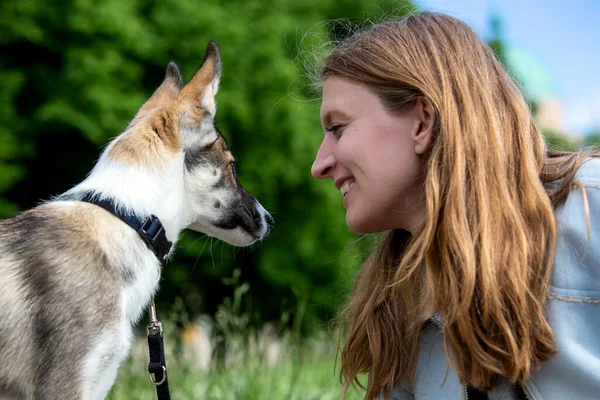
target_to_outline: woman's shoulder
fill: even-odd
[[[585,186],[591,186],[598,185],[600,188],[600,158],[595,157],[593,158],[588,158],[580,167],[576,173],[575,177],[579,182]]]
[[[565,399],[569,398],[588,399],[596,398],[600,385],[600,343],[595,322],[600,320],[600,158],[586,160],[577,171],[575,178],[583,186],[573,188],[565,200],[556,207],[557,239],[551,280],[548,289],[548,301],[547,305],[548,321],[554,332],[558,353],[539,368],[525,384],[532,399]]]
[[[587,159],[576,172],[575,179],[581,185],[572,188],[565,200],[555,207],[555,216],[557,231],[557,237],[555,253],[554,271],[551,285],[566,291],[563,295],[576,296],[572,290],[579,291],[584,290],[593,292],[593,298],[600,298],[600,159]],[[589,292],[586,296],[592,296]]]
[[[600,208],[600,158],[589,158],[580,165],[573,180],[576,185],[572,186],[570,191],[564,200],[555,207],[555,216],[559,228],[567,229],[573,233],[578,232],[583,238],[590,239],[590,233],[597,232],[593,239],[597,244],[599,234],[598,227]],[[595,223],[590,227],[592,220]]]

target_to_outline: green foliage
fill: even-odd
[[[486,41],[495,54],[497,59],[502,63],[512,78],[519,86],[523,87],[522,83],[519,78],[519,77],[513,69],[507,55],[507,47],[504,32],[503,22],[497,12],[493,12],[489,20],[491,31],[491,37]],[[524,96],[530,109],[534,115],[538,112],[539,106],[531,97],[531,93],[525,91]]]
[[[489,21],[492,33],[491,37],[487,42],[494,52],[499,61],[506,65],[505,50],[505,45],[504,41],[502,21],[500,17],[494,12],[491,16]]]
[[[238,362],[232,363],[226,368],[205,370],[195,367],[180,353],[167,353],[167,364],[171,396],[173,400],[201,399],[222,400],[306,399],[323,400],[338,400],[341,396],[342,388],[337,373],[332,370],[336,360],[336,346],[329,334],[314,335],[301,345],[290,345],[284,336],[279,342],[287,348],[287,353],[274,362],[267,362],[264,349],[255,345],[248,347],[245,339],[238,336],[229,338],[229,342],[235,343],[230,350],[239,357]],[[147,373],[148,357],[146,344],[143,339],[139,339],[134,346],[133,354],[120,369],[115,384],[108,396],[107,400],[143,400],[156,398],[156,388],[150,383]],[[357,400],[364,398],[364,393],[351,389],[345,398],[349,400]],[[259,332],[258,336],[247,334],[259,341],[263,338]],[[173,342],[172,337],[167,337],[167,345]],[[361,382],[365,385],[366,379],[362,375]]]
[[[583,146],[587,148],[593,148],[597,150],[600,150],[600,130],[595,132],[591,132],[583,138]]]
[[[561,133],[546,129],[543,133],[546,140],[547,145],[549,149],[557,151],[578,151],[581,146],[580,140],[576,140],[575,138],[570,138]]]
[[[487,42],[494,52],[497,58],[504,66],[515,81],[524,91],[524,96],[533,115],[537,115],[540,105],[533,99],[532,94],[527,92],[524,88],[522,82],[519,82],[519,77],[512,69],[510,61],[507,58],[507,53],[506,40],[504,36],[503,23],[498,14],[493,13],[489,21],[492,34]],[[578,151],[582,143],[579,139],[566,136],[564,133],[549,129],[544,129],[543,134],[549,149],[559,151]],[[593,143],[594,136],[590,135],[583,144]]]
[[[270,324],[260,328],[250,326],[246,313],[242,310],[241,301],[247,293],[248,284],[239,281],[239,270],[235,270],[232,277],[222,279],[235,290],[232,297],[227,297],[219,307],[213,326],[205,324],[193,325],[183,309],[180,299],[175,300],[167,319],[163,321],[165,329],[165,356],[169,379],[170,392],[173,399],[255,400],[270,399],[299,399],[332,400],[341,398],[342,387],[338,374],[333,367],[336,362],[336,342],[340,331],[328,332],[320,329],[308,338],[300,336],[297,321],[301,319],[302,311],[295,313],[292,329],[286,328],[276,333]],[[131,355],[120,369],[115,383],[107,398],[111,400],[130,400],[155,398],[155,387],[150,383],[146,371],[149,357],[146,338],[140,334],[136,339]],[[346,398],[350,400],[362,398],[360,390],[351,389]],[[364,374],[358,377],[363,386],[367,378]],[[180,321],[184,321],[184,329],[175,328]],[[197,341],[204,334],[210,339]],[[197,361],[207,356],[211,359],[204,359],[204,363]]]
[[[410,1],[374,3],[366,0],[245,1],[147,0],[102,0],[67,0],[53,3],[41,0],[0,1],[0,48],[4,57],[0,60],[0,113],[3,123],[0,132],[0,216],[4,217],[64,191],[81,181],[92,167],[103,145],[124,129],[139,107],[162,81],[168,61],[175,61],[188,80],[201,64],[208,40],[215,40],[222,50],[223,72],[218,101],[217,121],[238,161],[240,182],[272,213],[277,224],[268,239],[248,249],[237,249],[186,231],[178,245],[174,261],[166,263],[156,306],[165,310],[179,295],[190,313],[214,313],[223,298],[231,294],[232,288],[219,280],[239,267],[243,280],[249,284],[243,305],[248,310],[250,323],[278,319],[282,314],[296,312],[298,304],[306,304],[304,326],[331,319],[348,293],[348,284],[362,257],[360,250],[344,249],[356,237],[346,228],[341,198],[330,182],[316,182],[310,175],[310,167],[322,136],[318,97],[308,89],[304,66],[331,34],[329,19],[350,19],[356,23],[391,12],[402,13],[413,10]]]

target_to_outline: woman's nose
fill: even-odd
[[[311,173],[314,178],[320,179],[327,178],[332,176],[332,172],[335,166],[336,162],[335,156],[333,150],[333,143],[326,137],[320,147],[315,160],[313,164],[311,169]]]

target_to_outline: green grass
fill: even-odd
[[[165,344],[167,351],[167,363],[170,389],[172,399],[250,400],[261,399],[317,400],[340,399],[343,389],[334,370],[336,342],[329,334],[323,334],[321,338],[314,338],[304,341],[303,345],[296,346],[283,344],[286,349],[275,361],[267,362],[264,352],[256,346],[248,345],[248,338],[242,338],[233,344],[226,367],[205,370],[193,366],[182,354],[178,355],[169,351],[169,347],[174,345],[167,339]],[[111,400],[141,400],[156,399],[155,387],[149,380],[147,372],[148,351],[144,338],[139,338],[130,356],[120,369],[118,378],[108,397]],[[360,393],[351,389],[346,397],[349,400],[361,399]],[[322,339],[330,336],[329,342]]]
[[[247,284],[238,282],[239,273],[234,273],[231,283],[234,288],[233,298],[227,298],[219,308],[210,332],[212,347],[216,344],[226,344],[225,354],[217,364],[212,357],[209,365],[202,367],[195,362],[192,351],[181,332],[176,330],[177,323],[189,323],[181,302],[175,302],[167,320],[163,321],[166,359],[171,396],[173,400],[203,399],[216,400],[332,400],[341,398],[343,388],[339,380],[339,373],[335,368],[338,334],[322,330],[308,338],[300,337],[300,323],[306,304],[300,304],[291,325],[286,315],[281,317],[281,326],[292,326],[282,333],[264,326],[260,331],[250,327],[248,315],[242,309],[242,299],[249,288]],[[138,336],[129,357],[121,367],[116,382],[108,396],[108,400],[141,400],[156,399],[156,389],[149,379],[147,371],[149,357],[146,336]],[[346,400],[356,400],[364,398],[358,391],[351,388],[346,395]],[[200,349],[202,353],[212,353],[210,349]],[[361,383],[366,384],[366,376],[362,376]]]

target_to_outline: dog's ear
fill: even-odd
[[[174,62],[170,62],[167,67],[165,77],[162,83],[148,100],[144,104],[139,110],[134,119],[130,125],[134,124],[138,121],[151,110],[159,106],[164,106],[173,102],[178,96],[184,85],[183,77],[178,67]]]
[[[221,70],[221,61],[219,48],[215,42],[211,40],[206,49],[203,64],[188,83],[184,86],[179,95],[180,103],[180,107],[182,107],[187,111],[192,111],[194,119],[199,120],[203,118],[207,112],[214,116],[216,112],[215,96],[217,93],[220,80]]]

